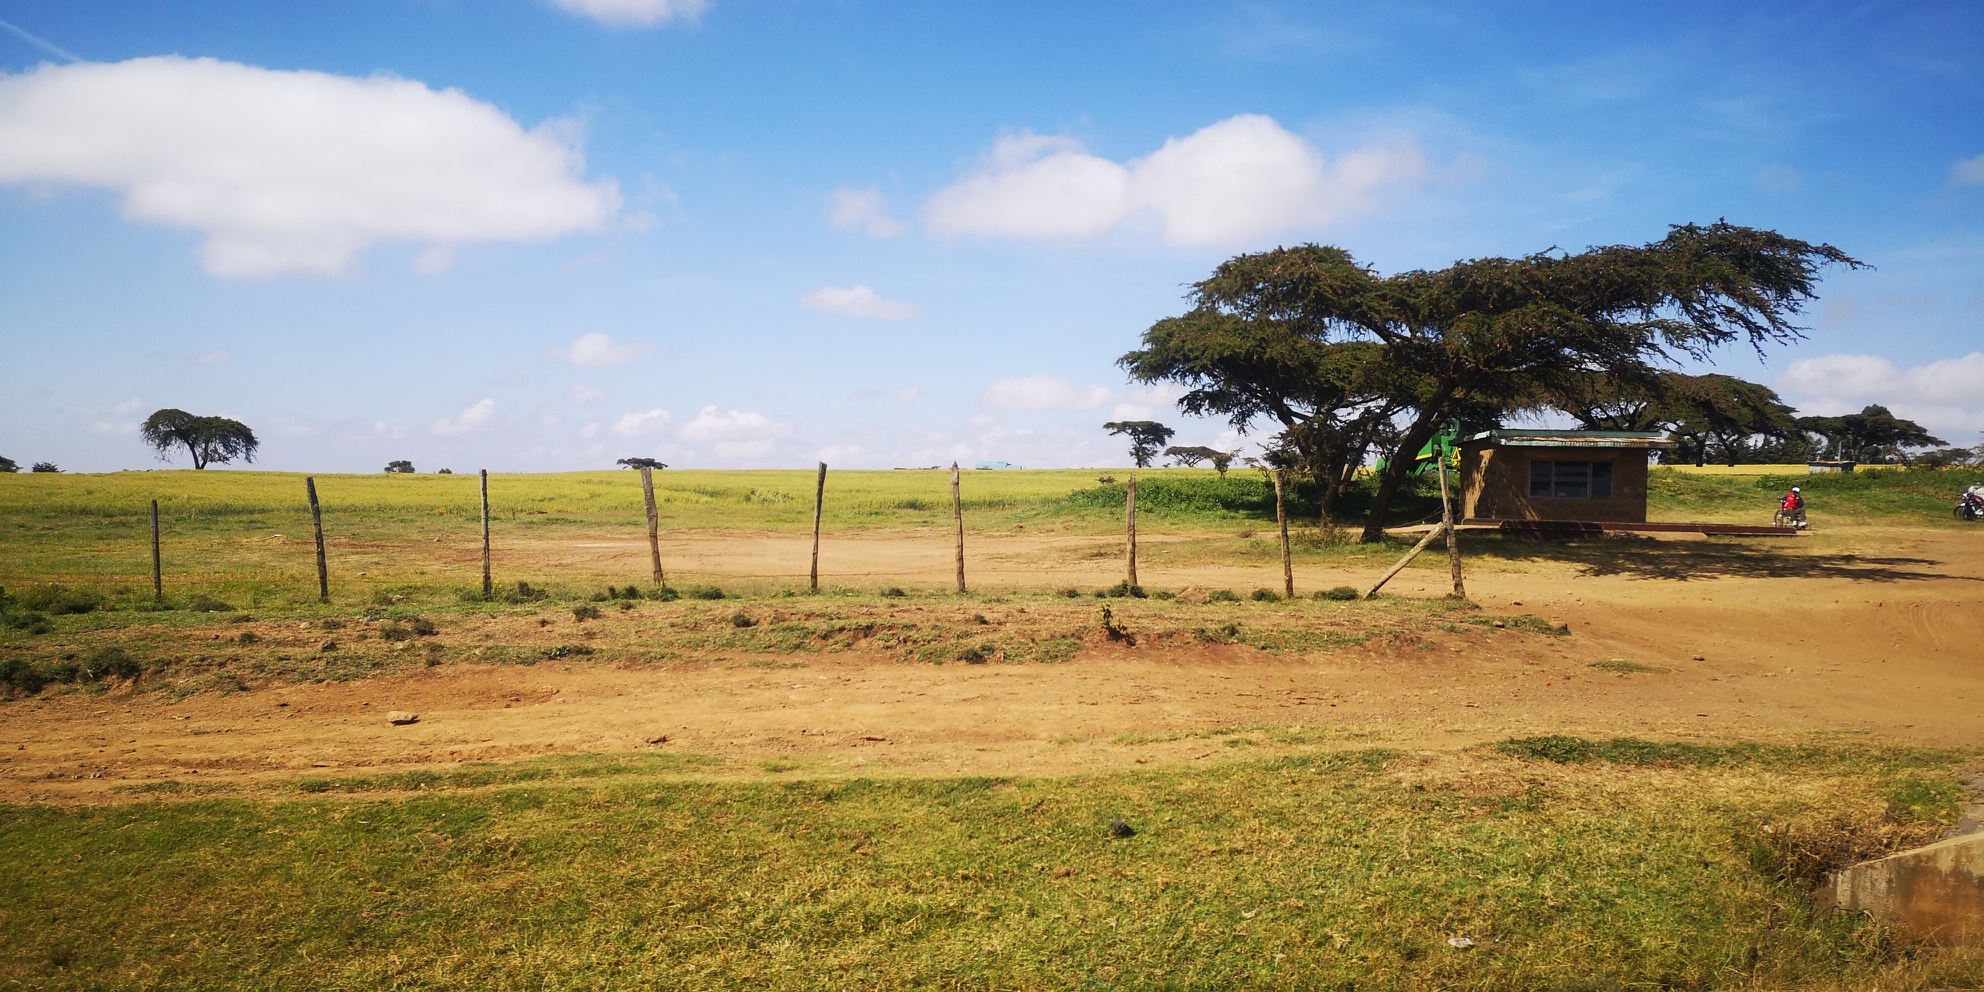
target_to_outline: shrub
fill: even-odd
[[[236,636],[235,640],[240,644],[247,645],[257,643],[262,639],[253,631],[243,631]]]
[[[572,607],[572,613],[576,621],[583,621],[591,619],[597,619],[601,617],[601,611],[595,606],[588,604]]]
[[[235,607],[225,602],[204,594],[196,594],[187,600],[187,609],[199,612],[221,612],[232,611]]]
[[[319,622],[321,629],[328,632],[342,629],[345,625],[342,620],[334,618],[326,618]]]
[[[1268,588],[1262,587],[1253,591],[1250,596],[1250,599],[1256,602],[1278,602],[1281,598],[1281,596]]]
[[[680,599],[680,593],[676,590],[665,585],[649,594],[650,599],[661,602],[670,602]]]
[[[21,658],[0,658],[0,684],[4,684],[12,693],[31,695],[39,693],[47,682],[46,676],[33,663]]]
[[[35,610],[0,612],[0,629],[6,629],[20,631],[30,634],[44,634],[52,632],[54,628],[45,615]]]
[[[19,604],[27,608],[56,615],[68,615],[88,613],[101,608],[105,597],[91,590],[75,589],[59,585],[42,585],[32,587],[18,597]]]
[[[397,621],[388,620],[382,623],[378,630],[379,636],[384,640],[391,642],[400,642],[410,640],[415,636],[411,629]]]
[[[1062,590],[1059,595],[1068,598],[1079,598],[1083,595],[1079,589],[1073,587],[1069,587]]]
[[[691,599],[702,600],[720,600],[726,598],[726,594],[719,587],[711,586],[698,586],[689,588],[686,592],[686,596]]]
[[[59,473],[62,471],[55,463],[43,461],[34,463],[31,467],[30,471],[34,473]]]
[[[881,595],[886,598],[902,598],[906,596],[905,592],[901,587],[892,586],[883,590]]]
[[[1356,588],[1347,585],[1336,587],[1316,593],[1316,598],[1334,601],[1355,601],[1361,597],[1361,593]]]
[[[992,651],[985,645],[979,644],[958,651],[956,657],[968,664],[985,664],[991,660]]]
[[[120,647],[107,647],[94,652],[86,662],[84,669],[90,680],[109,677],[124,678],[133,678],[140,674],[141,665]]]
[[[1146,598],[1146,593],[1140,585],[1133,585],[1127,579],[1114,586],[1096,592],[1097,598]]]
[[[740,611],[732,615],[729,620],[732,626],[740,629],[753,627],[757,624],[751,617]]]
[[[422,617],[414,617],[408,624],[410,630],[417,636],[432,636],[438,633],[438,629],[432,621]]]
[[[1215,590],[1208,594],[1208,602],[1239,602],[1239,597],[1230,590],[1223,589],[1219,590]]]

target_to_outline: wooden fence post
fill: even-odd
[[[956,584],[958,593],[963,595],[966,591],[964,538],[961,508],[960,473],[959,465],[954,461],[950,476],[950,489],[953,507],[956,542]]]
[[[152,580],[155,600],[162,600],[162,587],[159,512],[157,499],[152,499],[150,503],[151,563]]]
[[[1404,568],[1438,536],[1446,529],[1443,525],[1432,529],[1398,562],[1379,578],[1375,584],[1364,594],[1364,599],[1374,599],[1381,588],[1392,578]]]
[[[319,602],[328,603],[327,565],[319,499],[314,484],[314,477],[306,477],[306,492],[313,526],[316,568],[319,588]]]
[[[658,515],[652,480],[652,467],[644,466],[639,470],[644,498],[648,537],[650,545],[653,583],[658,587],[665,586],[663,569],[658,544]]]
[[[1443,508],[1443,523],[1446,534],[1446,540],[1453,586],[1452,597],[1463,600],[1467,599],[1464,587],[1462,565],[1457,540],[1454,516],[1448,490],[1446,464],[1446,458],[1439,458],[1439,476]]]
[[[1128,477],[1126,488],[1126,530],[1127,552],[1127,581],[1129,586],[1134,587],[1139,586],[1137,570],[1136,513],[1136,480],[1133,472]]]
[[[824,486],[827,470],[827,464],[821,461],[818,465],[818,473],[816,485],[816,498],[813,516],[813,539],[811,565],[809,576],[809,591],[818,592],[818,571],[821,525]]]
[[[1284,598],[1293,599],[1295,594],[1292,573],[1292,564],[1289,533],[1284,503],[1283,487],[1278,468],[1270,466],[1269,471],[1274,486],[1282,565],[1284,574]]]
[[[480,511],[482,538],[482,589],[485,600],[493,596],[493,587],[491,569],[490,522],[488,492],[488,472],[483,468],[480,472]]]

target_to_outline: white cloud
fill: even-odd
[[[112,422],[100,421],[91,424],[89,430],[94,433],[105,434],[124,435],[136,433],[139,425],[135,422]]]
[[[496,405],[494,399],[484,398],[469,406],[453,417],[437,421],[430,427],[434,433],[445,435],[457,435],[469,432],[489,421],[494,413]]]
[[[1950,178],[1952,183],[1958,185],[1984,185],[1984,154],[1973,158],[1959,160],[1952,165]]]
[[[848,188],[837,189],[830,197],[829,225],[837,228],[857,230],[872,238],[890,238],[904,233],[908,226],[889,213],[886,197],[875,187],[859,190]]]
[[[614,434],[624,436],[633,436],[663,432],[672,422],[672,417],[666,409],[657,408],[644,412],[630,412],[622,416],[611,428]]]
[[[1230,244],[1292,228],[1319,225],[1371,209],[1383,188],[1414,180],[1426,170],[1422,155],[1411,144],[1367,145],[1330,163],[1311,145],[1265,116],[1244,114],[1221,121],[1182,138],[1172,138],[1150,155],[1121,164],[1088,153],[1074,139],[1025,133],[1000,139],[977,170],[933,195],[925,204],[925,224],[937,236],[978,235],[1043,239],[1088,237],[1111,231],[1142,213],[1155,216],[1164,242],[1177,245]]]
[[[1957,433],[1984,428],[1984,352],[1974,352],[1958,358],[1944,359],[1905,369],[1880,356],[1836,354],[1796,360],[1771,384],[1807,414],[1836,415],[1856,411],[1869,403],[1887,406],[1898,416],[1914,420],[1956,444],[1970,443]]]
[[[1097,385],[1077,385],[1065,378],[1036,375],[1037,376],[1001,378],[986,386],[980,396],[980,405],[1032,411],[1097,409],[1115,398],[1111,390]]]
[[[604,368],[625,365],[653,349],[651,344],[639,342],[617,342],[608,334],[592,332],[581,336],[566,346],[549,349],[546,353],[556,360],[582,368]]]
[[[133,397],[130,399],[116,404],[111,407],[112,412],[122,414],[127,414],[135,411],[141,408],[143,404],[141,398],[137,397]]]
[[[1125,403],[1116,405],[1113,410],[1112,420],[1124,421],[1149,420],[1154,412],[1152,407],[1146,405]]]
[[[589,422],[580,430],[580,437],[589,439],[596,437],[599,433],[601,429],[601,425],[596,422]]]
[[[777,442],[794,434],[794,425],[767,417],[758,413],[711,405],[701,408],[696,417],[677,430],[677,437],[682,440],[707,443],[718,456],[726,458],[754,458],[770,454]]]
[[[558,6],[572,13],[592,18],[608,25],[648,27],[675,19],[694,20],[708,7],[707,0],[553,0]]]
[[[217,349],[198,356],[195,360],[198,364],[207,365],[219,365],[226,364],[231,357],[229,352],[223,349]]]
[[[1792,168],[1781,163],[1769,165],[1759,170],[1753,179],[1757,186],[1764,191],[1773,195],[1789,193],[1801,188],[1803,181],[1802,175]]]
[[[926,391],[921,386],[909,385],[897,390],[894,397],[896,402],[900,404],[910,403],[924,395]]]
[[[587,404],[603,399],[606,395],[603,391],[587,385],[574,383],[568,390],[576,403]]]
[[[894,321],[917,316],[922,312],[916,305],[879,296],[869,286],[857,284],[846,288],[828,286],[803,294],[797,301],[801,306],[820,311],[856,317]]]
[[[816,454],[817,460],[831,465],[848,458],[853,458],[866,454],[867,450],[859,445],[831,445],[819,450]]]
[[[204,58],[157,56],[110,64],[47,65],[0,79],[0,183],[74,183],[119,190],[128,219],[195,229],[207,235],[200,254],[209,274],[228,277],[340,273],[357,253],[380,241],[408,241],[442,247],[421,259],[424,272],[445,261],[448,246],[477,241],[535,241],[600,227],[621,203],[613,181],[583,182],[583,158],[570,123],[552,123],[528,132],[495,107],[461,93],[384,75],[357,78],[310,71],[274,70]]]

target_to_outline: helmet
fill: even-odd
[[[1793,493],[1797,493],[1801,492],[1800,487],[1794,486],[1789,490]]]

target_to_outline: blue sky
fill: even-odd
[[[1727,219],[1836,245],[1878,268],[1829,276],[1806,343],[1769,354],[1724,353],[1717,368],[1771,384],[1807,413],[1834,413],[1881,401],[1959,444],[1978,443],[1984,414],[1984,8],[1973,4],[963,4],[685,0],[360,0],[337,4],[0,2],[0,448],[0,455],[90,472],[155,466],[134,425],[159,406],[233,416],[258,429],[266,468],[370,472],[399,457],[429,469],[563,470],[649,454],[681,467],[924,465],[991,458],[1039,467],[1127,463],[1102,421],[1150,415],[1179,427],[1181,443],[1240,444],[1223,423],[1183,419],[1163,393],[1129,387],[1113,363],[1153,320],[1181,311],[1183,287],[1232,254],[1307,241],[1340,244],[1385,272],[1465,258],[1654,240],[1673,222]]]

